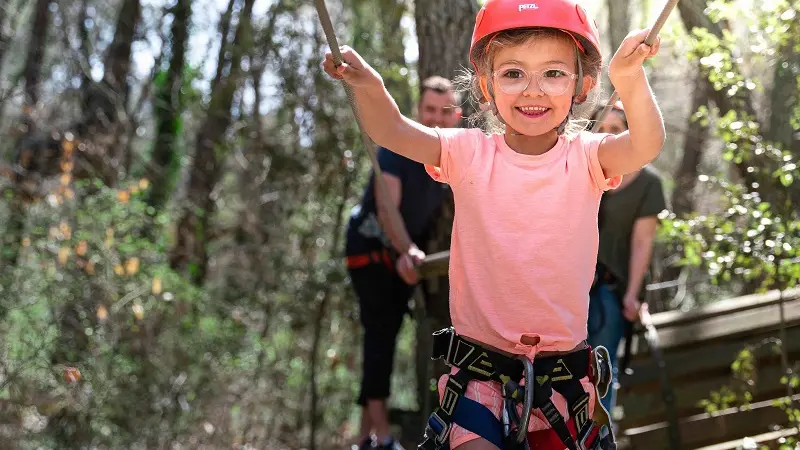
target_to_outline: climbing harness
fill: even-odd
[[[644,43],[649,46],[652,45],[661,29],[667,20],[670,14],[679,1],[680,0],[669,0],[662,10],[659,16],[646,37]],[[615,89],[604,108],[596,119],[591,131],[596,133],[607,115],[619,99],[618,93]]]
[[[370,158],[376,181],[376,196],[381,200],[376,202],[379,208],[385,208],[392,229],[401,229],[403,222],[398,208],[391,199],[387,185],[377,158],[376,145],[364,130],[359,114],[352,89],[343,79],[342,82],[349,102],[354,115],[362,138],[363,144]],[[315,4],[321,24],[333,57],[334,63],[337,67],[343,63],[343,59],[328,11],[324,0],[315,0]],[[411,242],[403,242],[403,248],[410,248]]]
[[[523,355],[512,357],[484,348],[457,335],[452,326],[433,333],[433,360],[442,359],[449,366],[459,370],[448,376],[440,406],[429,416],[422,443],[417,447],[422,450],[441,450],[448,445],[453,423],[480,436],[502,450],[559,450],[565,447],[570,450],[616,450],[616,445],[608,414],[599,401],[608,391],[611,381],[611,368],[607,350],[601,346],[591,349],[587,347],[570,353],[536,358],[532,361]],[[503,400],[503,412],[500,420],[485,406],[465,396],[468,383],[474,380],[495,382],[500,384]],[[551,428],[528,433],[528,423],[534,408],[541,411]],[[590,395],[584,389],[580,380],[587,376],[595,386],[596,398],[593,418],[589,413]],[[568,419],[564,419],[551,399],[554,390],[567,399]],[[518,404],[522,404],[522,415],[518,414]]]

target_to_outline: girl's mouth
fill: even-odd
[[[539,106],[522,106],[514,108],[520,113],[526,117],[534,119],[540,118],[550,111],[550,108]]]

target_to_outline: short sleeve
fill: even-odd
[[[637,218],[656,216],[662,212],[667,207],[662,185],[660,178],[655,175],[649,184],[648,184],[643,201],[637,212]]]
[[[385,173],[393,175],[397,177],[404,182],[406,181],[411,170],[413,169],[413,165],[417,163],[384,147],[378,147],[377,157],[381,170]]]
[[[588,160],[590,175],[597,189],[602,192],[617,188],[620,184],[622,180],[622,176],[618,176],[611,178],[606,178],[599,161],[598,152],[600,144],[611,134],[601,133],[590,133],[586,132],[581,134],[582,138],[583,148]]]
[[[439,135],[441,150],[439,166],[425,165],[426,172],[435,180],[452,186],[459,184],[465,175],[483,141],[487,138],[480,129],[473,128],[469,129],[459,128],[437,128],[433,129]]]

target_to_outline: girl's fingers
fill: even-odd
[[[655,56],[658,52],[660,50],[661,40],[660,36],[658,36],[655,41],[654,44],[651,49],[651,56]]]

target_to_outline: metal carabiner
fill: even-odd
[[[517,432],[517,442],[521,443],[527,438],[528,428],[531,413],[533,408],[535,387],[534,382],[534,370],[533,363],[526,355],[519,355],[516,357],[524,363],[524,372],[525,382],[523,408],[523,413],[520,419],[519,428]]]

